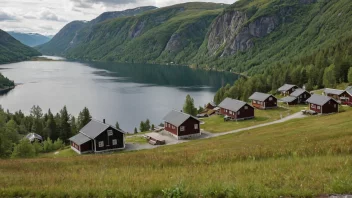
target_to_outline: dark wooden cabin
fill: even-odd
[[[299,88],[298,86],[290,84],[285,84],[277,90],[279,91],[277,92],[280,92],[282,96],[288,96],[292,93],[297,89]]]
[[[332,98],[330,97],[321,95],[313,94],[307,101],[309,105],[309,109],[319,114],[323,114],[338,113],[339,109],[338,108],[338,102]]]
[[[163,120],[164,120],[164,126],[165,130],[178,139],[185,139],[194,137],[199,136],[201,135],[200,126],[200,120],[199,120],[195,117],[185,113],[173,110],[165,116]]]
[[[71,148],[75,151],[80,154],[89,153],[96,153],[108,151],[120,150],[125,148],[125,141],[124,136],[125,132],[105,123],[105,120],[102,122],[95,120],[91,120],[88,124],[81,129],[78,134],[74,136],[69,139],[71,143]]]
[[[228,117],[232,120],[243,120],[250,119],[254,118],[254,108],[245,102],[242,101],[229,98],[225,98],[219,105],[220,109],[220,114]]]
[[[249,97],[249,98],[252,102],[252,106],[259,109],[268,109],[277,108],[277,98],[270,94],[260,93],[261,92],[256,92]]]
[[[334,99],[338,102],[344,105],[351,105],[352,103],[352,96],[350,92],[348,92],[348,89],[344,90],[342,90],[326,88],[325,90],[324,88],[324,95],[325,95]]]
[[[296,89],[292,94],[291,92],[290,96],[287,96],[281,99],[280,100],[288,104],[289,105],[305,104],[307,99],[311,97],[311,95],[308,91],[298,88],[300,89]]]

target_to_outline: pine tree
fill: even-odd
[[[188,95],[187,94],[186,98],[183,108],[183,112],[194,116],[197,115],[197,110],[194,105],[194,99],[190,97],[192,96]]]
[[[87,107],[85,107],[79,114],[77,122],[79,131],[81,129],[91,121],[92,116],[91,116],[89,111]]]
[[[52,115],[50,108],[48,111],[48,119],[46,123],[45,130],[46,132],[47,130],[48,136],[45,138],[50,137],[50,139],[55,140],[58,138],[59,138],[59,131],[57,127],[57,123],[56,122],[53,113]]]
[[[71,136],[73,136],[77,134],[78,132],[76,120],[74,116],[72,116],[70,121],[71,127]]]
[[[336,86],[336,82],[335,67],[336,66],[332,65],[330,66],[326,68],[325,67],[323,78],[323,83],[326,88],[334,88]]]
[[[352,83],[352,67],[350,67],[348,71],[348,82],[351,83]]]
[[[120,129],[119,123],[117,121],[115,125],[116,129]]]
[[[138,132],[137,128],[135,126],[134,133],[135,134],[139,133]]]
[[[150,121],[148,118],[145,123],[145,131],[150,131],[151,128]]]
[[[141,132],[145,132],[146,131],[146,127],[144,122],[142,120],[140,123],[140,127],[139,128]]]
[[[61,117],[60,126],[60,139],[64,141],[64,142],[68,142],[68,138],[69,139],[71,135],[71,131],[70,118],[69,114],[68,114],[66,106],[64,106],[64,107],[60,112],[60,119]]]

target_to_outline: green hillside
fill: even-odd
[[[53,55],[64,56],[67,51],[71,48],[75,47],[79,42],[78,37],[84,36],[92,31],[93,26],[102,22],[116,18],[132,16],[146,12],[150,10],[156,9],[156,7],[150,6],[146,6],[144,7],[139,7],[134,9],[130,9],[122,11],[107,12],[103,13],[96,18],[88,22],[80,21],[75,21],[71,22],[64,27],[53,37],[51,41],[37,47],[35,48],[44,54],[49,55]]]
[[[65,158],[42,158],[11,160],[0,160],[0,185],[6,188],[0,188],[0,196],[5,197],[141,197],[278,197],[314,197],[331,194],[352,194],[352,162],[350,157],[352,149],[352,123],[350,119],[352,112],[349,108],[347,111],[335,115],[325,116],[316,116],[294,120],[283,123],[210,139],[196,140],[176,145],[171,145],[150,150],[98,155],[72,156]]]
[[[1,30],[0,31],[0,64],[20,61],[27,60],[31,57],[40,55],[40,53],[33,49],[21,43],[12,37],[7,33]]]
[[[225,5],[221,4],[207,3],[187,3],[154,10],[138,16],[117,19],[100,24],[93,27],[93,31],[89,34],[84,34],[78,38],[78,43],[77,47],[70,49],[67,54],[67,58],[77,59],[113,61],[120,62],[175,62],[180,63],[190,59],[194,56],[201,45],[211,23],[216,16],[221,13],[222,9]]]

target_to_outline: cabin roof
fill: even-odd
[[[187,120],[192,117],[193,118],[200,122],[197,118],[191,115],[181,112],[175,110],[171,110],[163,119],[163,120],[176,126],[177,127],[178,127]]]
[[[78,134],[70,138],[69,140],[77,144],[77,145],[81,145],[91,140],[91,138],[90,138],[85,135],[81,133],[78,133]]]
[[[252,94],[249,98],[251,100],[264,101],[271,96],[273,97],[275,97],[270,94],[263,93],[259,92],[256,92]]]
[[[36,139],[43,141],[42,135],[41,137],[39,134],[34,133],[30,133],[26,135],[25,138],[31,141],[34,141]]]
[[[283,92],[281,91],[286,91],[294,87],[298,87],[298,86],[290,84],[284,84],[283,86],[278,89],[278,91]]]
[[[331,100],[334,100],[336,102],[335,100],[330,97],[321,95],[314,94],[306,101],[309,103],[320,105],[324,105],[325,104]]]
[[[345,92],[345,90],[341,90],[328,88],[325,88],[324,91],[325,94],[340,95],[344,92]]]
[[[290,94],[290,96],[297,97],[301,95],[306,92],[308,92],[304,89],[298,88],[300,89],[297,89],[293,92]]]
[[[117,129],[114,127],[108,124],[101,122],[97,120],[92,119],[89,123],[82,128],[79,132],[82,133],[88,137],[92,139],[96,138],[99,135],[104,131],[110,127],[122,133],[126,133],[124,131]]]
[[[352,97],[352,86],[348,86],[346,89],[346,92],[350,94]]]
[[[292,96],[288,96],[280,99],[280,100],[284,102],[292,102],[296,99],[298,98]]]
[[[234,99],[229,98],[225,98],[219,105],[219,107],[230,110],[236,112],[241,109],[241,108],[247,104],[246,102]]]

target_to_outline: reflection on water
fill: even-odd
[[[202,105],[212,100],[216,90],[226,83],[232,83],[239,77],[229,73],[212,72],[200,70],[194,70],[187,67],[139,64],[92,63],[85,63],[61,61],[29,61],[19,63],[0,65],[1,73],[18,83],[24,83],[0,98],[0,104],[11,111],[21,110],[27,114],[33,105],[39,105],[46,112],[50,107],[53,112],[57,112],[65,105],[74,116],[87,105],[95,119],[106,119],[108,123],[113,124],[118,120],[123,130],[132,131],[134,127],[138,128],[140,121],[149,118],[153,124],[160,124],[164,115],[173,109],[181,110],[187,93],[193,97],[197,106]]]

